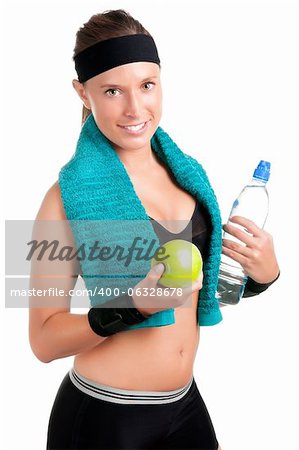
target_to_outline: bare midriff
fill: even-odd
[[[124,389],[160,391],[174,390],[186,385],[192,379],[194,361],[199,341],[199,328],[197,321],[198,292],[194,292],[190,301],[185,305],[175,309],[175,323],[167,326],[143,328],[118,333],[109,337],[102,343],[88,351],[81,353],[75,357],[74,366],[79,374],[98,383]]]
[[[181,307],[175,309],[175,324],[166,326],[142,328],[118,333],[109,337],[99,345],[75,357],[74,366],[79,374],[98,383],[125,389],[139,390],[162,391],[174,390],[184,386],[191,380],[193,372],[193,366],[199,341],[199,328],[197,320],[198,291],[193,293],[191,298]],[[159,161],[148,177],[148,170],[144,173],[139,170],[129,173],[136,192],[149,216],[159,220],[182,220],[189,220],[195,207],[195,200],[191,194],[181,189],[174,180],[161,162]]]

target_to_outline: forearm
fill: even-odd
[[[90,327],[87,316],[88,315],[74,314],[67,312],[61,312],[55,314],[47,319],[43,324],[40,330],[31,336],[31,346],[33,351],[37,358],[44,362],[49,362],[53,360],[78,354],[91,348],[101,343],[107,339],[94,333]]]

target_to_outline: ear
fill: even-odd
[[[91,110],[91,106],[88,98],[86,94],[85,88],[83,84],[78,81],[79,80],[74,79],[72,82],[73,88],[74,88],[84,104],[84,105],[87,109]]]

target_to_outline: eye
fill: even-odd
[[[112,96],[111,97],[117,96],[118,90],[116,89],[111,88],[112,89],[108,89],[106,92],[105,90],[105,94],[108,96]]]
[[[149,91],[150,90],[152,89],[155,84],[155,83],[149,81],[149,82],[144,83],[144,86],[145,90]]]

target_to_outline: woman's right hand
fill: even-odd
[[[147,316],[167,309],[179,307],[185,304],[189,300],[191,300],[191,295],[202,288],[203,273],[201,272],[197,280],[189,286],[185,288],[172,288],[164,287],[161,285],[157,286],[162,275],[166,267],[161,263],[159,263],[148,272],[145,278],[140,281],[134,288],[133,296],[133,301],[136,307],[143,315]]]

